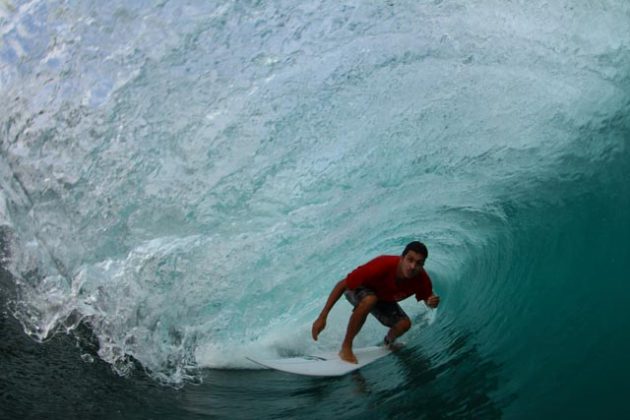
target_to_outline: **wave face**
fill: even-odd
[[[251,368],[243,356],[254,353],[271,355],[338,347],[350,308],[339,302],[318,344],[310,341],[310,326],[335,282],[365,260],[382,253],[398,254],[407,242],[420,238],[430,247],[427,267],[444,302],[436,313],[412,302],[403,303],[417,326],[408,334],[408,346],[423,348],[432,364],[454,375],[462,357],[471,374],[485,369],[488,359],[496,366],[499,385],[490,398],[516,415],[546,412],[591,392],[599,380],[598,397],[612,399],[609,389],[623,389],[617,364],[628,351],[628,320],[619,316],[627,305],[630,216],[628,192],[630,120],[630,7],[626,1],[486,2],[377,2],[340,4],[334,1],[290,2],[80,2],[4,2],[0,4],[0,223],[3,235],[3,264],[12,274],[17,295],[10,309],[36,341],[87,324],[99,342],[98,355],[124,376],[137,360],[156,381],[176,386],[200,380],[202,368]],[[383,328],[369,321],[356,344],[370,344],[382,336]]]

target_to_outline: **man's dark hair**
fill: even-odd
[[[417,253],[421,254],[425,256],[425,258],[428,258],[428,250],[426,246],[422,243],[418,241],[413,241],[406,245],[406,246],[401,256],[405,256],[409,251],[413,251]]]

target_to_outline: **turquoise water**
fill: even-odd
[[[447,417],[506,418],[619,418],[627,416],[625,380],[630,372],[629,302],[630,238],[630,7],[625,1],[577,2],[325,2],[24,2],[0,1],[0,222],[2,237],[2,343],[1,415],[127,418],[294,417],[442,418]],[[414,322],[403,351],[343,379],[307,379],[258,369],[244,358],[250,354],[272,356],[338,348],[351,307],[339,301],[319,342],[310,341],[310,327],[336,281],[376,254],[399,253],[407,242],[417,239],[428,244],[430,255],[426,266],[443,301],[437,312],[411,301],[402,303]],[[370,319],[355,343],[366,346],[382,338],[384,329]],[[49,386],[59,386],[58,395],[46,395]]]

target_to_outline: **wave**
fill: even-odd
[[[243,355],[254,352],[278,353],[310,349],[308,328],[334,282],[373,255],[398,252],[405,243],[418,237],[429,244],[431,256],[428,266],[446,300],[438,316],[448,326],[457,312],[473,315],[488,298],[500,305],[476,315],[501,318],[499,307],[509,301],[524,302],[520,285],[503,286],[499,280],[527,270],[519,241],[544,227],[552,229],[571,215],[571,204],[607,185],[613,193],[626,181],[610,177],[608,169],[622,166],[627,153],[630,55],[626,3],[609,1],[599,10],[566,2],[520,5],[486,2],[473,7],[463,2],[377,5],[343,8],[324,1],[285,8],[265,3],[244,7],[229,3],[183,7],[168,3],[154,7],[115,3],[106,7],[93,2],[71,9],[61,3],[23,2],[1,14],[0,76],[2,139],[0,150],[0,220],[7,249],[3,263],[13,274],[18,292],[12,309],[29,335],[39,340],[87,323],[99,340],[99,356],[125,375],[136,359],[160,382],[175,384],[199,380],[199,367],[247,368]],[[336,347],[349,308],[340,306],[319,346]],[[408,306],[419,323],[432,321],[422,307]],[[360,340],[368,342],[379,327],[368,325]]]

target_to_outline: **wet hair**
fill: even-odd
[[[406,246],[401,256],[405,256],[409,251],[413,251],[420,254],[424,255],[426,259],[428,256],[428,250],[426,246],[422,243],[418,241],[413,241],[406,245]]]

